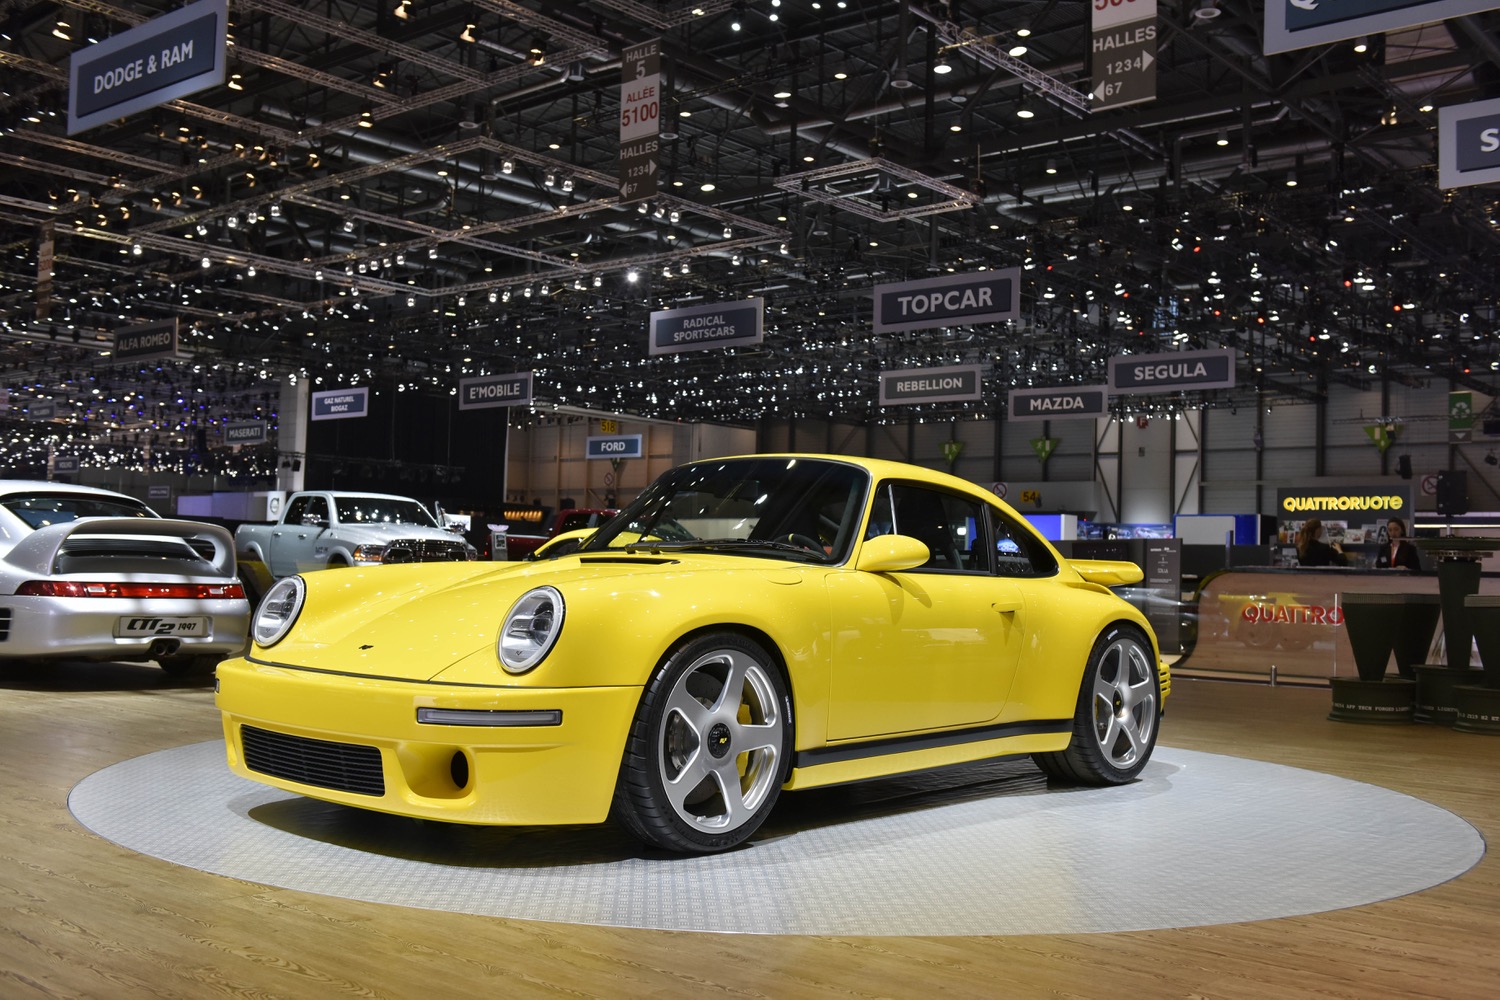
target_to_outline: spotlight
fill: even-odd
[[[939,56],[933,68],[933,73],[941,75],[946,75],[952,71],[952,67],[948,62],[945,57]]]
[[[410,0],[400,0],[394,11],[394,16],[402,20],[410,20],[409,8]]]
[[[468,22],[465,27],[458,37],[461,41],[472,44],[476,41],[473,32],[476,26],[476,22]]]
[[[502,174],[509,175],[514,173],[515,167],[515,162],[511,159],[507,158],[501,161],[501,170]]]

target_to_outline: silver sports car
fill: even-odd
[[[240,653],[246,642],[250,608],[237,574],[232,536],[223,528],[209,524],[162,518],[135,498],[102,489],[48,482],[0,480],[0,661],[42,658],[133,661],[156,660],[169,674],[208,672],[223,658]]]

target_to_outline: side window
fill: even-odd
[[[991,571],[986,534],[985,505],[976,500],[920,486],[891,484],[881,494],[872,513],[871,534],[887,533],[876,529],[883,516],[894,520],[894,532],[916,538],[928,546],[931,556],[921,569],[955,572],[987,573]]]
[[[321,518],[326,525],[328,521],[328,506],[325,498],[320,496],[309,496],[305,509],[301,512],[302,516],[315,516]]]
[[[296,525],[302,523],[302,518],[307,511],[309,496],[299,496],[288,505],[283,518],[284,525]]]
[[[1049,550],[1037,540],[1035,535],[1023,525],[1014,521],[999,511],[991,508],[991,522],[995,539],[996,571],[1000,576],[1027,577],[1048,576],[1057,571],[1057,564]]]

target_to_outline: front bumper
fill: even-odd
[[[222,713],[229,767],[240,776],[313,798],[399,815],[451,822],[492,825],[594,824],[607,818],[627,735],[642,691],[638,686],[534,689],[402,681],[313,671],[237,658],[219,665],[217,703]],[[440,720],[464,720],[475,724],[418,721],[421,709],[440,710]]]
[[[104,660],[142,660],[152,658],[153,645],[163,639],[176,641],[175,655],[236,655],[245,651],[250,619],[250,606],[244,599],[156,599],[0,596],[0,658],[66,658]],[[115,633],[122,619],[162,620],[164,631],[118,637]],[[209,627],[203,635],[180,634],[166,627],[173,620],[207,618]]]

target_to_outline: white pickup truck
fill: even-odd
[[[333,491],[304,491],[291,494],[284,506],[279,521],[269,524],[242,524],[235,531],[235,546],[243,580],[262,594],[273,581],[298,573],[328,568],[398,563],[473,560],[478,554],[461,536],[447,529],[417,500],[395,495]]]

